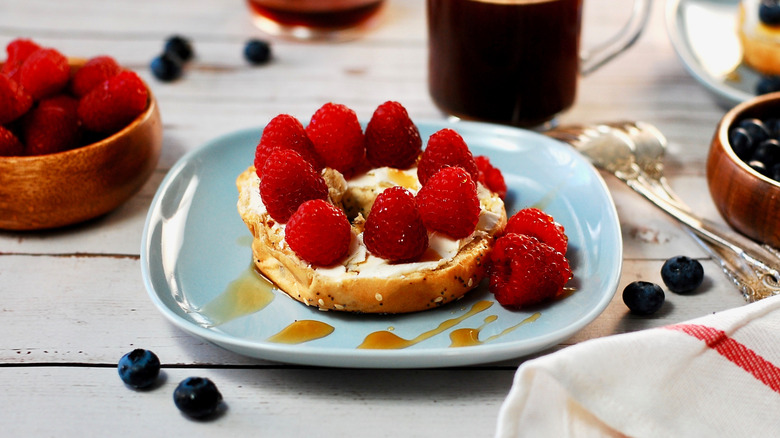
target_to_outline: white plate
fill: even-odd
[[[720,105],[727,108],[754,97],[756,86],[761,76],[757,72],[742,64],[742,51],[737,34],[737,22],[738,0],[667,0],[666,19],[667,32],[674,48],[689,73],[712,93]]]
[[[251,265],[250,235],[237,212],[235,177],[251,164],[262,128],[240,131],[219,138],[183,157],[171,170],[160,186],[148,213],[141,250],[142,275],[152,301],[169,320],[182,329],[232,351],[252,357],[298,364],[341,367],[397,368],[442,367],[492,362],[530,354],[561,342],[597,317],[615,294],[622,263],[621,233],[614,204],[599,173],[572,148],[542,135],[520,129],[467,122],[434,122],[417,124],[424,139],[443,127],[455,128],[468,143],[474,155],[487,155],[502,171],[509,187],[508,214],[527,206],[542,208],[564,225],[571,245],[568,254],[576,278],[569,283],[576,291],[563,299],[522,311],[508,310],[499,305],[484,285],[457,302],[433,310],[407,315],[358,315],[319,311],[301,304],[275,290],[273,301],[263,309],[213,327],[205,323],[200,309],[233,288],[230,282],[246,277]],[[404,349],[367,350],[357,348],[369,333],[388,330],[407,341],[435,330],[446,320],[464,319],[453,327]],[[334,328],[332,333],[320,339],[294,345],[272,342],[267,339],[297,320],[316,320]],[[479,346],[451,347],[450,333],[463,328],[479,329]],[[473,307],[484,300],[492,304],[487,310],[465,317]]]

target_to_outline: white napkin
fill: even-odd
[[[670,326],[590,340],[524,363],[518,369],[511,389],[500,410],[496,437],[776,437],[780,437],[780,295],[754,303]]]

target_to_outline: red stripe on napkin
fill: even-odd
[[[703,341],[711,348],[730,361],[753,375],[758,380],[776,392],[780,393],[780,368],[771,363],[743,344],[729,337],[724,331],[701,325],[689,324],[678,324],[664,327],[668,329],[680,331]]]

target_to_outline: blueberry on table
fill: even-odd
[[[215,413],[222,398],[221,394],[214,383],[209,378],[195,377],[188,377],[180,382],[174,392],[173,397],[176,407],[185,414],[194,418],[204,418]]]
[[[166,52],[153,59],[150,65],[151,70],[155,77],[162,81],[169,82],[167,81],[172,81],[181,77],[183,70],[183,63],[176,55]]]
[[[763,23],[770,26],[775,26],[780,25],[780,5],[778,0],[762,0],[759,6],[759,20]]]
[[[265,41],[256,39],[252,39],[247,42],[244,49],[244,56],[247,61],[254,65],[259,65],[267,63],[270,59],[271,55],[271,49],[269,43]]]
[[[699,287],[702,283],[704,274],[702,265],[699,261],[685,256],[676,256],[667,260],[662,267],[661,272],[662,279],[665,284],[672,292],[679,293],[687,293],[692,291]]]
[[[164,53],[171,53],[177,56],[182,62],[186,62],[192,59],[194,52],[191,44],[189,40],[179,35],[171,36],[165,43],[164,48]]]
[[[623,291],[622,297],[625,304],[633,314],[646,316],[653,314],[661,308],[665,300],[665,295],[661,287],[654,283],[643,281],[634,281],[626,286]]]
[[[151,386],[156,380],[159,374],[160,368],[160,363],[158,358],[153,352],[143,349],[136,349],[122,356],[118,363],[118,373],[122,381],[129,386],[139,389]]]

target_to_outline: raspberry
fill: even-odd
[[[513,233],[508,233],[497,239],[491,254],[491,263],[489,267],[489,289],[495,296],[498,302],[504,306],[515,308],[520,308],[560,296],[566,283],[573,275],[565,256],[548,245],[531,236]]]
[[[77,146],[80,133],[77,112],[78,100],[66,95],[61,95],[43,100],[24,118],[22,132],[28,155],[41,155],[64,151]]]
[[[146,109],[148,97],[148,92],[143,82],[136,73],[129,71],[124,71],[97,86],[79,100],[78,113],[80,119],[84,126],[89,130],[106,134],[115,133],[126,126]]]
[[[491,165],[488,157],[484,156],[478,156],[474,158],[479,170],[479,181],[490,190],[498,194],[501,199],[505,199],[507,191],[507,186],[500,170]]]
[[[419,259],[428,247],[428,234],[417,210],[414,197],[409,191],[400,186],[394,186],[385,190],[377,196],[366,221],[363,237],[367,250],[376,256],[394,262],[407,262]]]
[[[121,72],[121,68],[117,62],[110,56],[98,56],[89,60],[76,72],[71,80],[70,85],[71,92],[77,97],[81,97],[85,95],[94,88],[109,79],[115,76]]]
[[[24,155],[24,146],[12,131],[0,125],[0,156],[20,156]]]
[[[550,246],[557,251],[564,255],[566,254],[568,239],[565,233],[564,227],[556,222],[553,217],[536,208],[526,208],[518,212],[509,219],[504,231],[504,233],[515,233],[528,235],[536,238]]]
[[[414,164],[420,154],[422,147],[422,141],[417,128],[410,119],[406,110],[399,102],[388,101],[378,107],[373,114],[365,130],[366,146],[366,157],[373,167],[382,167],[387,166],[402,169],[407,168]]]
[[[365,138],[356,114],[353,110],[341,104],[327,103],[315,112],[306,128],[306,133],[311,140],[317,153],[323,158],[325,165],[337,170],[347,176],[352,175],[365,158]]]
[[[7,58],[0,72],[1,73],[18,82],[18,75],[19,69],[28,56],[41,48],[41,47],[30,39],[18,38],[9,43],[6,47]]]
[[[326,201],[319,199],[303,202],[290,218],[285,228],[285,238],[290,247],[301,259],[314,265],[327,266],[334,264],[348,254],[351,237],[351,226],[344,212]]]
[[[429,231],[441,232],[455,239],[467,237],[475,230],[480,214],[480,205],[475,184],[468,173],[462,167],[444,167],[431,177],[418,193],[416,197],[419,212],[423,222]]]
[[[58,93],[65,88],[70,78],[70,68],[66,57],[56,50],[51,48],[42,48],[30,54],[24,61],[19,69],[18,75],[19,83],[36,101],[41,99]]]
[[[17,119],[27,112],[31,107],[33,103],[32,97],[21,87],[13,80],[3,75],[0,75],[0,125],[8,123]]]
[[[426,148],[423,152],[418,163],[418,167],[417,174],[421,184],[425,185],[428,180],[442,168],[448,166],[457,166],[463,168],[471,177],[474,182],[478,181],[479,173],[476,163],[463,138],[455,131],[451,129],[442,129],[430,136]]]
[[[328,193],[328,188],[322,176],[298,152],[288,149],[280,149],[273,152],[266,161],[262,170],[260,180],[260,191],[263,202],[270,216],[278,222],[285,223],[304,201],[315,199],[327,199]]]
[[[286,149],[293,150],[299,154],[315,168],[319,172],[324,166],[321,159],[317,154],[311,141],[307,135],[301,122],[294,117],[286,114],[280,114],[273,118],[266,126],[263,130],[260,141],[256,148],[255,153],[254,165],[258,173],[262,170],[266,161],[272,153],[278,149]]]

